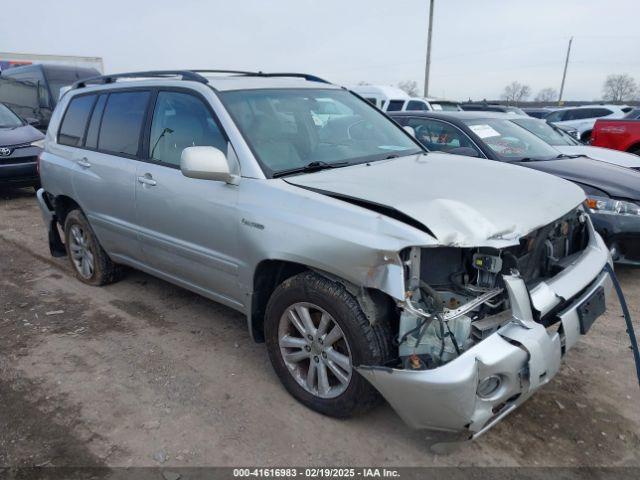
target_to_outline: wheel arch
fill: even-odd
[[[252,338],[259,343],[264,342],[264,317],[268,301],[275,290],[280,284],[289,278],[307,271],[312,271],[334,282],[341,284],[357,301],[366,317],[373,325],[379,315],[391,315],[395,318],[392,324],[397,325],[396,321],[399,317],[396,301],[387,293],[379,289],[367,287],[363,285],[357,285],[336,275],[304,264],[286,260],[274,259],[260,261],[255,270],[253,278],[253,292],[251,296],[250,312],[248,316],[248,327]]]
[[[61,226],[64,226],[64,224],[67,214],[74,209],[78,209],[82,211],[81,206],[72,198],[66,195],[58,195],[53,198],[53,205],[56,219]]]
[[[628,147],[626,150],[626,152],[636,154],[640,154],[635,152],[640,152],[640,142],[636,142]]]

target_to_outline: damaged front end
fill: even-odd
[[[554,222],[536,230],[509,247],[498,248],[413,247],[401,253],[405,268],[406,292],[401,308],[398,336],[398,359],[391,365],[359,366],[358,370],[387,400],[403,419],[412,427],[456,431],[467,430],[475,437],[487,430],[519,405],[555,375],[565,354],[588,329],[597,316],[604,312],[604,303],[611,287],[611,280],[604,268],[610,258],[608,250],[581,209],[576,209]]]

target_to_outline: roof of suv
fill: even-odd
[[[137,84],[152,85],[165,82],[188,81],[209,85],[216,90],[222,91],[250,89],[281,88],[328,88],[335,89],[342,88],[313,75],[297,73],[272,73],[217,70],[173,70],[169,71],[156,71],[123,73],[106,75],[85,79],[75,83],[72,89],[101,85],[126,84],[124,85]]]

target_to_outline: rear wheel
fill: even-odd
[[[275,290],[267,306],[265,325],[265,336],[271,362],[282,383],[293,396],[307,406],[323,414],[338,417],[347,417],[367,409],[376,403],[380,398],[377,392],[353,367],[360,365],[378,365],[390,359],[392,348],[387,319],[377,319],[376,324],[372,326],[353,296],[341,285],[312,272],[306,272],[288,279]]]
[[[110,283],[117,280],[120,269],[108,256],[100,245],[83,213],[76,208],[67,214],[64,225],[65,243],[69,260],[77,278],[90,285],[98,286]]]

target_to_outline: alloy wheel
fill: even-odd
[[[289,306],[280,318],[278,336],[281,356],[291,375],[306,391],[320,398],[335,398],[346,390],[350,382],[352,374],[352,356],[345,334],[333,317],[319,306],[304,301]]]

